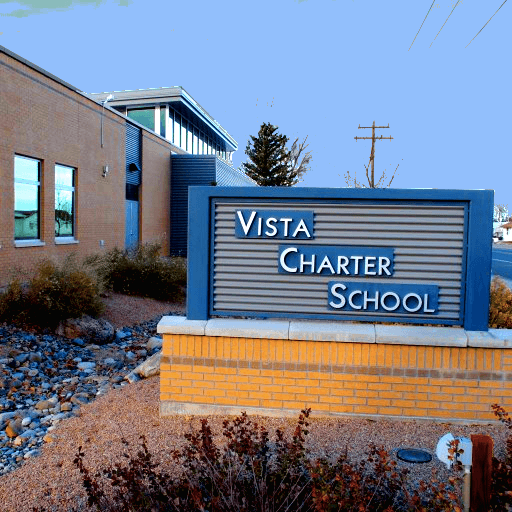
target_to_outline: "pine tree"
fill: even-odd
[[[248,162],[242,163],[242,168],[248,176],[254,180],[259,186],[292,186],[299,182],[299,169],[295,168],[290,165],[291,157],[291,152],[287,150],[286,145],[289,139],[284,135],[278,134],[277,127],[269,123],[262,123],[257,137],[251,136],[252,142],[248,141],[245,152],[249,158]]]

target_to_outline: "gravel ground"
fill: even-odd
[[[159,378],[153,377],[109,392],[91,403],[82,406],[79,415],[59,423],[54,432],[56,439],[43,447],[41,456],[27,461],[22,467],[0,478],[0,512],[32,512],[32,506],[43,506],[52,511],[69,511],[74,506],[76,510],[87,511],[80,475],[72,461],[80,445],[85,453],[84,463],[93,473],[115,463],[127,461],[121,454],[128,452],[135,454],[140,444],[139,436],[144,433],[150,451],[161,468],[172,473],[173,469],[169,453],[184,444],[184,434],[200,426],[199,418],[186,416],[159,417]],[[413,484],[420,479],[430,481],[434,469],[441,480],[447,479],[448,472],[435,456],[435,447],[440,437],[449,431],[456,436],[487,434],[494,438],[496,456],[503,455],[508,432],[501,424],[467,426],[419,421],[375,420],[345,417],[317,420],[313,409],[307,444],[313,457],[324,455],[335,457],[347,448],[350,457],[356,459],[365,454],[370,443],[384,446],[396,461],[396,451],[401,448],[422,448],[433,454],[433,461],[425,464],[409,464],[399,461],[399,467],[407,467],[411,472],[410,479]],[[147,299],[137,299],[111,295],[111,307],[104,316],[114,322],[122,321],[121,311],[125,311],[124,324],[132,324],[125,319],[141,321],[153,318],[162,311],[183,314],[183,305],[153,304],[153,307],[164,308],[158,313],[150,306]],[[296,422],[288,418],[254,418],[272,434],[279,427],[291,436]],[[211,417],[209,422],[214,432],[220,434],[223,418]],[[122,442],[123,437],[129,444],[128,449]]]

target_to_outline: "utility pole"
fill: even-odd
[[[361,139],[372,139],[372,146],[370,159],[371,165],[371,176],[370,187],[375,189],[374,178],[374,162],[375,144],[375,140],[384,139],[393,139],[393,137],[382,137],[384,136],[376,137],[375,134],[375,129],[389,128],[389,124],[386,126],[375,126],[375,120],[371,127],[364,127],[358,126],[358,129],[363,129],[372,128],[372,137],[354,137],[356,140]],[[368,172],[367,175],[368,178]]]

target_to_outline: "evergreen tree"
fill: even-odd
[[[245,152],[249,158],[248,162],[242,163],[242,168],[247,175],[255,181],[259,186],[292,186],[299,182],[300,173],[300,169],[291,165],[291,152],[287,150],[286,145],[288,138],[284,135],[278,134],[277,127],[269,123],[262,123],[257,137],[250,135],[252,142],[248,141]]]

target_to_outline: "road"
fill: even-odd
[[[508,286],[512,288],[512,248],[502,248],[499,246],[494,246],[492,253],[492,276],[496,275],[501,277],[505,281]]]

